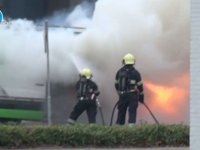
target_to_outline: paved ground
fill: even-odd
[[[189,150],[189,147],[184,147],[176,148],[172,147],[158,148],[69,148],[53,147],[42,147],[40,148],[32,148],[16,149],[17,150],[66,150],[64,149],[71,150],[94,150],[92,149],[101,150],[122,150],[120,149],[127,150]],[[9,149],[4,149],[0,148],[2,150],[7,150]]]

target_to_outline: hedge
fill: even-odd
[[[150,125],[146,124],[142,125],[137,125],[133,127],[123,126],[104,126],[92,124],[89,125],[85,124],[80,124],[76,125],[57,125],[49,126],[45,125],[35,126],[16,125],[18,126],[4,125],[0,125],[0,147],[26,147],[49,146],[76,147],[152,147],[175,146],[177,147],[182,146],[189,146],[189,126],[183,125]]]

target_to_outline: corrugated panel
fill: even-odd
[[[191,78],[190,87],[190,149],[193,150],[199,150],[200,144],[200,1],[198,0],[192,0],[191,3],[191,45],[190,64],[190,74]]]

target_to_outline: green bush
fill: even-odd
[[[0,125],[0,146],[11,147],[27,147],[48,146],[52,146],[77,147],[147,147],[170,146],[189,146],[189,127],[185,125],[146,125],[148,124],[140,125],[136,125],[135,127],[119,126],[107,126],[95,125],[80,124],[72,126],[70,125],[48,126],[12,126]]]

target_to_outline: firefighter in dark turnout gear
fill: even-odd
[[[86,110],[89,123],[96,123],[96,118],[97,110],[96,99],[99,94],[98,88],[96,84],[96,83],[91,80],[92,76],[90,69],[86,68],[84,68],[80,73],[80,78],[78,82],[77,81],[76,86],[78,101],[70,115],[69,120],[68,118],[68,123],[73,124],[84,111]]]
[[[123,64],[124,66],[120,69],[118,71],[116,75],[116,80],[115,87],[117,91],[119,96],[118,107],[118,114],[116,123],[120,125],[121,125],[125,124],[125,120],[127,108],[128,108],[129,115],[129,119],[128,122],[130,126],[133,126],[134,125],[136,121],[137,109],[138,105],[138,101],[140,101],[142,104],[144,101],[143,86],[140,74],[134,67],[133,65],[135,64],[135,59],[133,55],[131,54],[126,54],[123,59]]]

